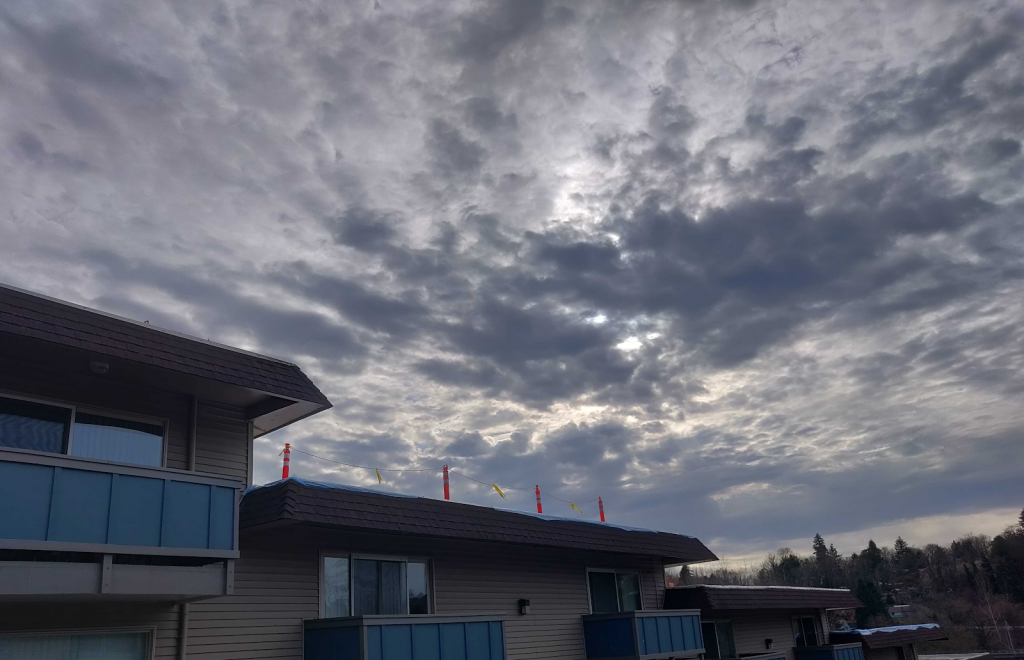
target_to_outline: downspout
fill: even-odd
[[[190,412],[188,434],[188,471],[195,471],[196,463],[197,426],[198,410],[198,396],[192,396],[190,402]],[[178,639],[177,660],[186,660],[187,652],[188,621],[190,608],[189,603],[180,603],[179,608],[179,620]]]
[[[196,459],[196,443],[197,429],[198,407],[198,396],[192,396],[190,402],[190,414],[188,434],[188,464],[187,469],[190,471],[195,471]]]

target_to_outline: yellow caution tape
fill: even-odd
[[[380,473],[378,469],[375,468],[376,475],[378,480],[378,483],[381,484],[382,482],[382,478]]]
[[[505,496],[501,489],[495,484],[492,484],[492,486],[500,496],[505,500]]]
[[[572,502],[569,502],[572,509],[576,510],[577,511],[582,514],[584,514],[584,512]]]

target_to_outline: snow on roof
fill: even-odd
[[[866,629],[855,629],[850,631],[862,635],[870,635],[876,633],[889,633],[912,630],[923,629],[940,628],[939,624],[935,623],[926,623],[922,624],[913,624]]]
[[[790,586],[737,585],[702,584],[696,585],[685,585],[680,588],[700,588],[723,589],[778,590],[797,590],[817,592],[840,592],[845,593],[850,591],[847,589],[823,588]]]
[[[313,488],[343,490],[390,497],[420,499],[435,499],[408,494],[374,488],[368,488],[337,483],[312,480],[291,476],[287,479],[306,487]],[[627,531],[653,533],[660,533],[656,530],[596,521],[579,518],[536,513],[499,507],[494,507],[464,503],[459,503],[468,506],[475,506],[552,521],[581,523],[613,527]],[[279,480],[265,484],[249,486],[243,495],[258,489],[275,486],[287,480]],[[681,534],[676,534],[688,538],[694,538]]]

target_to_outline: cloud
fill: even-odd
[[[506,488],[507,503],[476,481],[454,477],[456,499],[529,508],[538,482],[557,513],[602,495],[611,519],[698,535],[724,553],[775,548],[820,531],[828,538],[939,516],[974,516],[1019,506],[1024,343],[1021,121],[1024,86],[1019,70],[1021,13],[1003,3],[875,2],[853,15],[831,2],[796,6],[765,1],[643,4],[519,2],[311,4],[298,9],[263,3],[146,5],[116,11],[102,2],[7,5],[0,20],[0,233],[0,279],[22,287],[299,362],[335,403],[333,410],[258,441],[257,479],[276,477],[281,442],[342,463],[427,470],[383,473],[390,489],[437,495],[440,465]],[[371,472],[296,454],[296,473],[375,486]]]

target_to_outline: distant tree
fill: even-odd
[[[1019,526],[1009,527],[1003,534],[994,537],[991,544],[991,558],[990,563],[997,592],[1004,593],[1016,602],[1024,604],[1024,530]]]
[[[828,558],[828,550],[820,533],[816,533],[812,543],[813,552],[817,561],[821,563],[825,562]]]
[[[873,540],[869,540],[868,546],[861,554],[861,560],[864,565],[871,574],[875,575],[884,562],[884,557],[882,551],[878,547]]]
[[[896,560],[899,561],[905,556],[910,546],[901,536],[898,536],[894,544],[893,549]]]
[[[862,578],[857,581],[854,593],[865,606],[856,610],[856,619],[858,628],[863,628],[868,627],[870,618],[874,616],[885,614],[887,612],[882,593],[877,584],[872,580]]]

